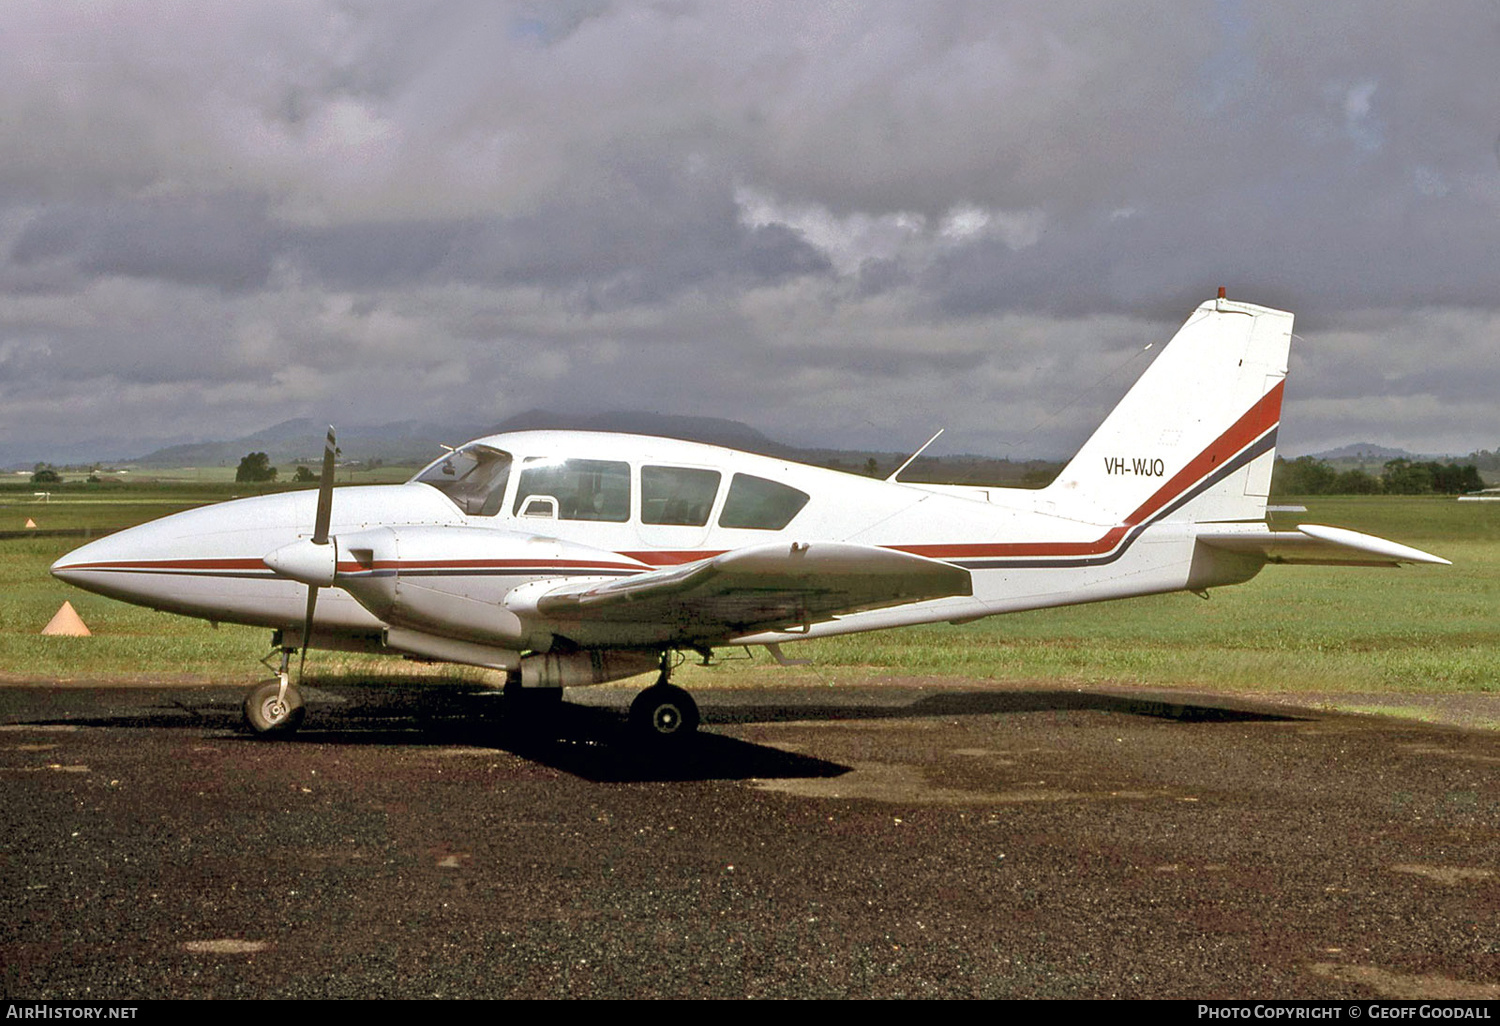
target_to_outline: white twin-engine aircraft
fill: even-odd
[[[481,438],[441,457],[404,485],[334,489],[332,428],[318,490],[241,499],[167,517],[84,545],[51,567],[56,577],[103,595],[183,615],[273,628],[281,671],[247,695],[244,719],[258,734],[290,733],[305,712],[288,672],[291,654],[309,647],[379,651],[505,670],[511,696],[555,700],[564,689],[657,672],[629,710],[631,727],[648,739],[680,739],[698,727],[693,698],[668,680],[676,652],[764,644],[779,659],[781,642],[1180,590],[1198,591],[1250,580],[1267,562],[1372,565],[1448,562],[1416,549],[1343,529],[1311,525],[1273,533],[1265,519],[1294,316],[1221,296],[1200,306],[1052,485],[1036,490],[883,481],[687,441],[598,432],[524,431]]]

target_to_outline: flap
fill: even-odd
[[[700,639],[735,636],[750,630],[793,629],[853,612],[973,593],[969,571],[951,564],[890,549],[842,543],[773,543],[734,550],[688,564],[609,581],[562,584],[535,598],[537,612],[546,617],[576,623],[662,623],[675,638]]]

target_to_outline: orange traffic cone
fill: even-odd
[[[42,631],[42,635],[65,636],[91,636],[91,632],[83,622],[69,601],[65,601],[58,611]]]
[[[38,527],[32,518],[28,518],[24,526],[27,529],[35,529]]]

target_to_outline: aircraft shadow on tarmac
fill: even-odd
[[[757,720],[870,718],[874,715],[900,717],[928,716],[991,715],[1088,710],[1189,722],[1275,722],[1300,720],[1304,717],[1277,712],[1147,696],[1137,696],[1078,691],[1049,690],[977,691],[954,690],[922,697],[910,705],[883,709],[860,710],[861,716],[850,717],[845,707],[789,710],[793,715],[782,717],[761,710]],[[731,714],[714,716],[715,722],[733,722]]]
[[[311,684],[304,688],[309,713],[303,729],[292,737],[270,742],[245,736],[245,744],[289,744],[489,747],[513,754],[586,779],[607,782],[835,777],[849,771],[849,766],[713,733],[712,726],[1019,714],[1087,710],[1195,722],[1292,721],[1305,717],[1197,702],[1063,690],[956,690],[879,704],[777,701],[774,691],[702,693],[704,730],[667,749],[645,749],[631,738],[623,709],[566,702],[544,713],[505,713],[506,701],[497,693],[475,685]],[[241,732],[239,702],[218,688],[210,693],[162,693],[163,701],[99,716],[77,715],[29,722],[99,727],[160,728],[176,727]]]

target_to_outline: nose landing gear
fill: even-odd
[[[299,690],[282,678],[261,682],[248,693],[243,704],[244,721],[254,733],[264,736],[281,736],[290,735],[300,727],[306,712]]]
[[[267,737],[287,736],[293,733],[301,726],[306,712],[300,692],[289,680],[289,662],[292,649],[283,648],[280,668],[275,678],[260,682],[247,694],[242,706],[243,718],[246,725],[255,735]]]

